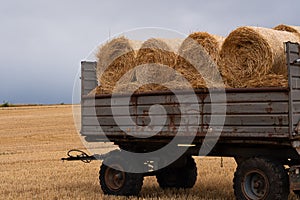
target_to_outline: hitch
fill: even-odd
[[[103,160],[108,156],[105,154],[99,154],[89,155],[85,152],[81,150],[76,149],[72,149],[67,152],[67,158],[61,158],[62,161],[81,161],[85,163],[89,163],[94,160]]]

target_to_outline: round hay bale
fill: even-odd
[[[164,91],[169,89],[164,86],[159,84],[150,83],[152,84],[145,84],[141,85],[141,83],[135,82],[130,82],[132,83],[127,83],[121,84],[117,86],[116,87],[113,92],[117,94],[123,94],[138,93],[147,92],[160,91]]]
[[[285,31],[293,33],[296,33],[300,38],[300,26],[295,26],[289,25],[281,24],[273,28],[274,30]]]
[[[185,39],[177,38],[160,38],[158,39],[166,43],[168,46],[171,52],[173,52],[177,53],[181,45],[184,40]]]
[[[202,45],[207,52],[212,58],[215,61],[217,61],[219,57],[219,52],[221,49],[222,43],[223,43],[225,39],[224,37],[211,34],[210,34],[206,32],[195,32],[191,34],[188,37],[193,39],[197,41],[198,43]]]
[[[152,38],[145,41],[137,53],[136,62],[136,66],[141,66],[135,70],[136,78],[139,83],[161,83],[169,81],[174,78],[174,71],[172,68],[174,67],[176,59],[176,55],[168,45],[161,39]]]
[[[217,65],[216,64],[204,48],[197,39],[193,39],[192,37],[196,38],[196,33],[195,35],[191,35],[184,40],[179,49],[175,67],[175,70],[183,76],[195,89],[200,88],[214,87],[216,75],[219,74]]]
[[[221,69],[223,77],[227,84],[233,87],[246,87],[245,83],[258,77],[266,76],[268,74],[274,74],[287,76],[287,71],[284,47],[284,42],[290,41],[295,42],[299,41],[298,37],[292,33],[265,28],[255,27],[240,27],[229,34],[229,36],[225,39],[220,52],[220,59],[218,63]]]
[[[133,77],[133,73],[129,74],[127,72],[135,67],[135,61],[136,53],[135,48],[138,48],[137,42],[131,41],[124,37],[119,37],[112,40],[100,47],[98,53],[96,54],[97,58],[97,74],[98,84],[107,90],[112,91],[117,81],[122,77],[123,81],[130,82]],[[126,74],[126,77],[123,76]]]
[[[93,96],[105,94],[111,94],[111,90],[108,90],[104,88],[100,85],[101,86],[98,86],[88,93],[88,96]]]
[[[267,75],[251,79],[246,82],[245,83],[244,87],[249,88],[270,87],[280,87],[287,88],[288,86],[288,81],[287,77],[283,75],[271,74],[267,74]]]

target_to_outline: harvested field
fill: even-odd
[[[0,199],[75,199],[136,200],[140,199],[149,200],[159,199],[164,200],[172,199],[176,200],[221,199],[234,199],[232,185],[232,181],[233,175],[236,165],[233,159],[229,158],[224,158],[224,167],[220,168],[220,158],[196,158],[198,169],[198,179],[196,185],[190,190],[165,190],[160,189],[154,177],[145,178],[143,187],[140,198],[134,197],[127,198],[123,197],[107,196],[103,195],[98,182],[98,172],[101,161],[96,161],[89,164],[85,164],[80,162],[61,162],[60,158],[65,156],[66,151],[73,148],[84,149],[74,126],[71,106],[65,105],[60,106],[48,106],[18,107],[0,108],[0,159],[0,175],[1,179],[0,192]],[[290,195],[290,199],[296,199],[295,195]]]

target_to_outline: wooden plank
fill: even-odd
[[[179,102],[176,96],[174,95],[154,95],[152,96],[139,96],[137,99],[137,104],[140,105],[145,105],[162,104],[178,104]],[[201,101],[196,97],[189,95],[191,94],[187,94],[185,95],[178,95],[178,98],[184,100],[180,102],[183,104],[197,103]]]
[[[88,95],[92,90],[93,89],[84,89],[83,92],[84,95]]]
[[[300,114],[293,114],[293,121],[294,123],[292,124],[298,124],[298,123],[300,120]]]
[[[286,115],[229,115],[225,116],[215,115],[211,118],[208,114],[204,116],[203,124],[207,126],[210,125],[219,125],[225,117],[225,123],[223,124],[227,126],[231,125],[235,125],[244,126],[242,125],[257,126],[283,126],[288,125],[288,116]],[[165,122],[165,117],[159,116],[153,117],[151,124],[153,126],[161,126],[165,125],[174,126],[180,125],[180,123],[185,126],[193,125],[197,125],[197,121],[201,120],[199,116],[191,115],[186,116],[168,116]],[[130,125],[131,123],[127,116],[119,116],[117,117],[102,117],[98,118],[94,117],[83,117],[83,125],[99,125],[112,126],[117,126],[116,120],[118,120],[119,125]],[[137,122],[137,125],[144,126],[149,125],[150,121],[150,117],[146,116],[142,117],[140,116],[136,118],[137,119],[132,118],[133,122]],[[212,122],[211,119],[215,119]]]
[[[260,92],[258,93],[227,93],[227,101],[228,103],[235,102],[273,102],[288,101],[288,93],[282,92]],[[153,95],[155,96],[142,96],[136,97],[137,99],[137,104],[140,105],[166,104],[178,104],[177,98],[173,95],[157,96]],[[96,101],[96,105],[99,106],[105,106],[110,105],[111,97],[106,97],[108,98],[98,99]],[[200,97],[196,102],[194,98],[188,95],[185,99],[184,102],[180,102],[183,104],[199,104],[200,100]],[[210,98],[207,96],[205,99],[205,103],[210,103]],[[217,103],[227,103],[222,100],[221,100],[214,102]],[[122,98],[124,99],[128,97],[117,97],[118,99]],[[88,99],[85,99],[86,103],[88,104]],[[118,105],[124,105],[126,104],[122,103]],[[183,97],[184,99],[184,96],[180,96]]]
[[[151,125],[156,126],[160,126],[164,125],[175,126],[180,125],[180,124],[184,126],[190,126],[198,125],[201,121],[201,116],[195,115],[182,115],[180,116],[174,115],[170,116],[166,117],[168,118],[161,116],[156,116],[151,119],[150,117],[146,116],[138,116],[137,119],[137,125],[143,126],[148,125],[149,125],[151,121]]]
[[[86,77],[85,76],[84,81],[96,81],[98,84],[97,79],[98,78],[92,77]]]
[[[83,107],[83,111],[82,115],[85,116],[99,116],[97,117],[104,116],[112,116],[112,108],[110,107]],[[128,116],[128,111],[130,115],[136,115],[135,108],[134,106],[119,106],[117,107],[113,107],[115,115],[113,116]]]
[[[83,84],[84,84],[84,89],[89,90],[90,90],[94,89],[97,85],[97,81],[89,80],[85,80]]]
[[[266,138],[272,139],[279,138],[289,138],[289,134],[287,133],[281,133],[269,134],[256,132],[248,133],[244,133],[234,134],[226,132],[225,132],[221,134],[220,138],[224,137],[229,138],[227,137],[232,137],[237,138],[237,137],[241,139],[244,138],[263,138],[261,139]]]
[[[298,76],[299,78],[300,74],[300,66],[299,66],[294,65],[290,66],[291,75],[294,76]]]
[[[84,116],[82,120],[82,124],[84,125],[105,126],[117,126],[117,122],[118,120],[118,125],[122,126],[135,125],[135,123],[140,126],[146,126],[150,125],[153,127],[159,126],[168,125],[171,127],[179,125],[188,126],[194,126],[199,124],[200,123],[196,123],[201,121],[200,116],[190,115],[185,116],[183,115],[182,117],[178,116],[169,116],[166,118],[162,116],[155,116],[151,120],[149,116],[143,116],[133,117],[129,118],[128,116],[104,117],[98,117],[98,118],[94,116],[88,117]],[[132,120],[131,122],[130,119]],[[133,121],[134,125],[132,122]]]
[[[82,106],[87,107],[91,106],[94,107],[96,106],[101,107],[106,107],[111,106],[112,102],[110,101],[112,101],[111,97],[106,97],[108,98],[94,99],[83,99],[82,104]],[[132,99],[129,103],[129,105],[127,104],[128,102],[126,100],[128,99],[125,97],[118,97],[118,106],[127,106],[133,105],[134,103],[134,99]],[[116,102],[114,99],[113,102]],[[115,104],[117,103],[113,103],[113,105]]]
[[[290,60],[290,64],[293,64],[295,60],[297,60],[299,58],[299,54],[294,52],[291,52],[289,58]]]
[[[273,102],[278,101],[276,102],[283,101],[288,101],[288,92],[269,92],[265,91],[267,92],[254,92],[246,93],[248,92],[227,93],[226,95],[227,103],[237,102]],[[204,101],[206,103],[210,103],[211,101],[209,96],[207,96]],[[217,101],[213,101],[216,103],[226,103],[221,100]]]
[[[201,104],[181,104],[183,105],[177,104],[174,104],[170,105],[162,105],[164,110],[167,114],[173,115],[188,114],[200,114],[202,109],[201,106],[202,108]],[[150,111],[150,109],[152,105],[143,105],[141,106],[137,106],[137,115],[148,115]],[[161,109],[157,108],[158,109],[153,108],[155,109],[151,109],[153,115],[161,115],[162,112]]]
[[[116,126],[101,126],[103,127],[97,126],[83,126],[81,131],[83,132],[81,133],[90,132],[95,132],[93,133],[102,132],[108,132],[106,133],[113,132],[123,132],[122,130],[125,130],[126,133],[139,132],[146,132],[146,128],[145,127],[129,126],[122,126],[122,129],[120,127]],[[168,126],[164,126],[159,129],[159,131],[174,133],[179,132],[194,133],[201,129],[201,127],[197,126],[176,126],[172,127]]]
[[[242,126],[244,127],[224,127],[220,137],[226,136],[227,137],[273,137],[271,138],[278,137],[288,137],[289,135],[289,128],[287,127],[276,128],[270,127],[248,127]],[[204,136],[207,134],[214,133],[214,131],[210,131],[204,130],[202,134],[199,129],[175,131],[172,131],[164,129],[161,131],[154,135],[156,136],[168,136],[168,137],[177,135],[177,136],[181,135],[182,136]],[[108,131],[102,131],[86,130],[81,133],[83,135],[88,135],[111,136],[121,136],[126,135],[126,133],[120,130]],[[139,131],[137,132],[129,132],[130,135],[135,136],[141,136],[146,137],[146,136],[150,137],[154,134],[151,132],[143,131]]]
[[[292,88],[295,89],[300,89],[300,78],[292,78]]]
[[[226,94],[226,98],[227,102],[262,102],[283,101],[288,101],[288,92],[237,92],[235,93],[231,92]],[[164,96],[142,96],[138,97],[138,102],[137,100],[138,105],[142,105],[163,104],[171,104],[178,103],[178,102],[177,98],[173,95],[166,95]],[[185,98],[185,96],[180,96],[186,99],[184,103],[198,103],[201,102],[201,98],[205,95],[204,101],[205,103],[209,103],[211,102],[210,97],[209,95],[197,94],[198,98],[196,102],[195,102],[195,98],[190,95],[187,94]],[[225,103],[223,99],[217,96],[215,97],[214,98],[214,102],[217,103]]]
[[[275,133],[282,134],[289,134],[288,129],[289,131],[288,126],[279,127],[273,126],[224,126],[222,130],[223,133],[232,133],[234,136],[234,134],[253,133],[260,133],[271,134]],[[209,132],[214,132],[214,126],[211,126],[211,128],[209,131],[206,127],[203,131],[206,133]]]
[[[207,115],[204,116],[204,122],[202,123],[209,125],[220,125],[220,121],[225,117],[225,121],[224,125],[228,126],[230,125],[235,126],[233,125],[245,126],[243,125],[254,126],[280,126],[284,126],[288,125],[288,115],[281,115],[283,114],[278,115],[274,114],[270,115],[264,115],[260,114],[262,115],[229,115],[225,116],[215,115],[213,116],[215,122],[211,122],[211,116]]]
[[[293,106],[294,112],[300,113],[300,102],[293,102]]]
[[[223,113],[225,107],[228,114],[232,115],[235,114],[260,114],[283,113],[283,114],[288,112],[288,106],[287,102],[254,102],[252,103],[242,102],[240,103],[214,104],[214,114],[219,114]],[[177,115],[181,114],[181,111],[187,111],[183,114],[199,111],[202,111],[201,105],[193,104],[184,104],[183,106],[178,104],[172,105],[163,105],[165,111],[169,114],[173,114]],[[126,115],[128,109],[131,114],[144,115],[149,115],[149,108],[153,105],[144,105],[136,107],[136,113],[133,106],[118,106],[113,108],[116,110],[117,115]],[[97,115],[101,116],[112,115],[111,106],[101,107],[96,107],[97,110]],[[94,111],[95,107],[88,107],[86,103],[84,103],[83,110],[83,115],[88,115]],[[205,104],[203,108],[203,114],[211,114],[212,104]],[[294,104],[299,111],[300,108],[300,103]]]
[[[84,81],[86,76],[88,78],[91,80],[97,80],[96,73],[92,71],[83,71],[82,78]]]
[[[132,106],[121,106],[113,107],[115,114],[116,112],[115,116],[128,116],[128,110],[130,115],[148,115],[149,113],[149,108],[152,106],[148,105],[145,105],[147,106],[136,106],[138,107]],[[100,116],[112,116],[112,107],[108,106],[109,107],[83,107],[83,115],[88,116],[92,114],[97,110],[97,115]],[[168,115],[169,114],[180,115],[181,113],[179,107],[179,105],[164,105],[164,108]],[[157,111],[156,113],[151,113],[154,115],[161,115],[161,111]],[[184,110],[187,110],[187,107],[185,107]],[[190,106],[189,106],[189,108],[194,108]],[[155,110],[151,110],[153,111],[155,112]]]
[[[96,71],[97,62],[92,62],[82,61],[81,64],[81,66],[84,71],[93,70],[91,71]]]
[[[101,125],[110,126],[117,126],[116,120],[120,126],[123,125],[130,125],[131,123],[130,119],[131,121],[132,119],[134,123],[137,120],[133,118],[129,118],[128,116],[108,117],[98,117],[92,116],[90,117],[83,117],[82,122],[85,125],[98,125],[103,126]]]
[[[261,114],[282,113],[288,113],[288,103],[286,102],[255,102],[251,103],[245,102],[240,102],[242,103],[237,103],[217,104],[204,104],[203,113],[206,114],[210,114],[211,112],[212,106],[215,106],[216,110],[215,108],[214,114],[221,114],[223,111],[222,107],[226,106],[226,113],[231,115],[238,114]],[[222,108],[221,109],[220,108],[218,112],[218,107]]]
[[[292,98],[293,102],[295,100],[300,100],[300,90],[292,90],[291,93]]]
[[[222,130],[222,132],[231,133],[253,133],[255,132],[260,133],[277,134],[275,133],[282,134],[288,134],[289,130],[290,129],[286,126],[279,127],[273,126],[224,126]],[[134,131],[144,131],[146,130],[141,127],[142,128],[138,128],[135,126],[123,126],[121,131],[120,127],[114,126],[83,126],[81,132],[82,130],[82,133],[88,132],[92,132],[96,133],[99,132],[122,132],[122,130],[126,130],[126,134]],[[171,128],[167,126],[163,126],[165,127],[162,127],[161,131],[165,132],[169,131],[170,133],[183,132],[190,132],[198,130],[199,132],[201,131],[201,127],[197,126],[189,126],[188,128],[183,126],[181,127],[177,126],[170,129]],[[206,128],[202,130],[205,134],[208,133],[213,133],[217,131],[221,131],[219,127],[215,128],[214,126],[211,126],[211,129]]]
[[[290,52],[293,52],[297,54],[298,52],[299,54],[299,45],[295,43],[290,43],[289,41],[288,46],[288,48]]]

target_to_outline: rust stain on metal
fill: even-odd
[[[176,132],[175,120],[175,116],[174,115],[170,115],[168,116],[170,121],[169,125],[169,129],[174,132],[175,130]]]
[[[278,117],[278,121],[280,126],[283,126],[283,118],[282,117]]]
[[[268,104],[269,107],[265,108],[265,110],[268,114],[272,113],[273,109],[271,106],[271,103]]]
[[[147,114],[148,116],[149,112],[148,110],[147,110],[143,110],[143,114]]]

